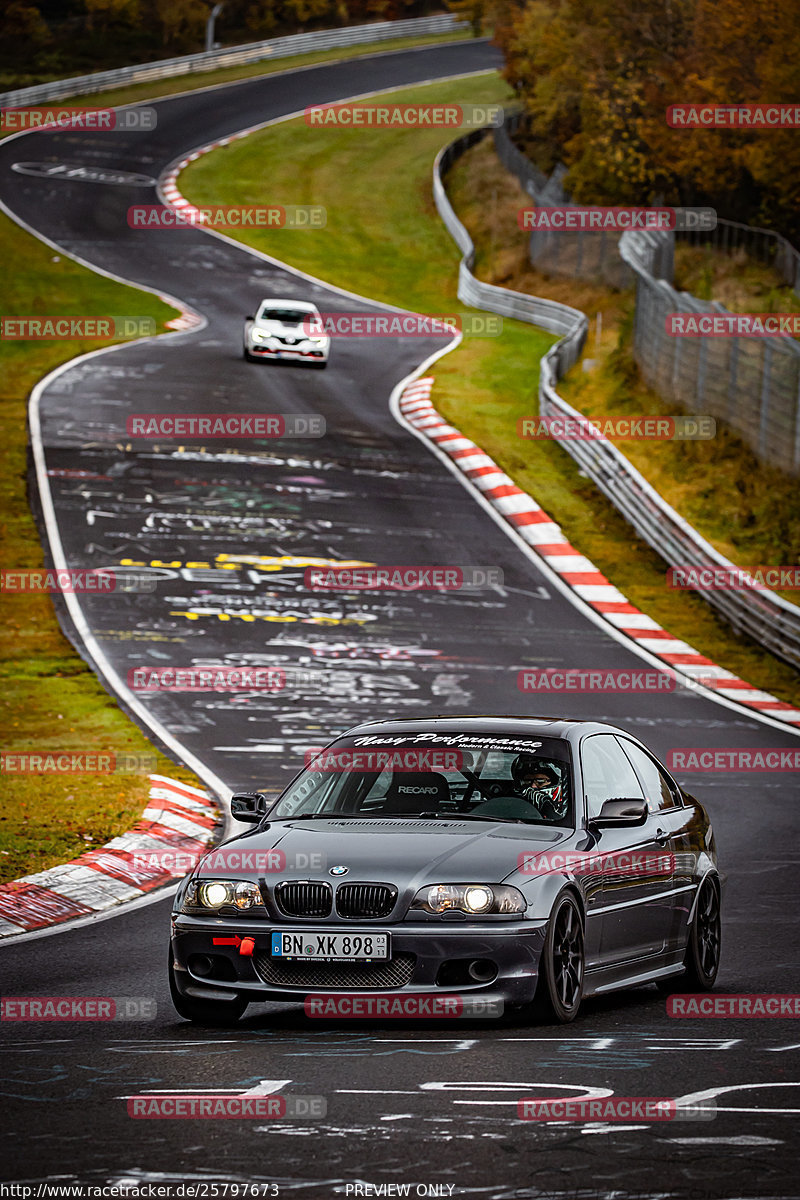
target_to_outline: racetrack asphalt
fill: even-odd
[[[157,580],[155,592],[80,598],[82,611],[106,662],[122,677],[139,665],[266,665],[286,669],[287,687],[275,695],[140,693],[147,716],[228,787],[280,788],[300,764],[303,750],[364,719],[472,711],[537,715],[554,707],[516,690],[520,667],[641,667],[643,661],[571,605],[425,446],[397,423],[387,404],[394,386],[444,342],[430,339],[335,342],[327,372],[243,362],[241,320],[268,293],[312,300],[326,310],[370,309],[200,230],[134,232],[125,222],[130,203],[158,203],[153,185],[129,187],[18,173],[13,162],[73,163],[158,177],[169,164],[199,145],[315,103],[492,67],[498,55],[483,41],[353,59],[157,102],[158,129],[140,133],[38,133],[0,143],[0,191],[8,210],[58,246],[115,275],[175,296],[206,319],[206,327],[93,356],[55,376],[40,395],[43,448],[65,560],[72,566],[145,565]],[[272,1181],[283,1195],[344,1196],[355,1181],[453,1186],[453,1195],[519,1200],[543,1196],[794,1197],[798,1040],[790,1020],[670,1019],[653,987],[589,1002],[569,1030],[463,1022],[443,1028],[408,1021],[317,1026],[294,1008],[252,1009],[235,1032],[198,1031],[174,1017],[166,988],[167,900],[100,923],[0,948],[4,995],[155,996],[159,1015],[147,1023],[7,1025],[3,1034],[7,1179]],[[796,775],[678,775],[710,810],[727,887],[720,992],[800,992],[794,928]],[[797,737],[695,694],[569,695],[560,713],[618,722],[665,756],[673,747],[790,747]],[[721,1087],[716,1120],[629,1127],[526,1124],[515,1120],[518,1096],[580,1094],[587,1088],[610,1088],[620,1095],[683,1096]],[[306,559],[500,566],[505,587],[491,592],[320,596],[302,586]],[[153,1090],[192,1094],[205,1087],[244,1093],[266,1080],[288,1093],[325,1096],[329,1111],[322,1121],[135,1121],[127,1116],[124,1097]],[[325,438],[233,443],[139,442],[125,435],[125,416],[142,412],[323,414]]]

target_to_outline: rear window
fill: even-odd
[[[285,308],[265,307],[261,310],[260,320],[271,321],[277,321],[286,324],[299,324],[306,320],[312,321],[316,314],[303,310],[297,310]]]

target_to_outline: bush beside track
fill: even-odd
[[[433,206],[430,181],[434,155],[453,133],[415,131],[312,129],[297,120],[277,124],[202,157],[180,174],[179,189],[194,205],[264,203],[263,178],[270,178],[270,195],[286,203],[324,203],[329,211],[327,228],[314,235],[281,230],[252,232],[235,238],[329,282],[391,304],[429,312],[461,311],[455,303],[457,253]],[[790,704],[800,703],[797,673],[747,639],[737,637],[696,594],[667,591],[663,561],[644,544],[560,447],[547,441],[521,443],[516,436],[517,419],[537,412],[538,361],[553,339],[531,327],[507,320],[500,339],[471,339],[436,364],[433,398],[436,408],[482,448],[560,524],[571,543],[590,558],[636,606],[712,660]],[[484,78],[406,89],[391,93],[400,102],[442,103],[459,99],[493,103],[509,95],[498,79]],[[468,227],[477,223],[469,215],[475,181],[456,174],[450,196]],[[470,230],[484,256],[503,250],[505,236],[494,221],[492,229]],[[579,285],[558,298],[585,309]],[[503,180],[497,182],[498,212],[503,212]],[[299,156],[303,164],[302,177],[295,170]]]
[[[314,51],[278,59],[272,64],[267,60],[193,74],[183,74],[171,79],[158,80],[122,86],[101,92],[53,101],[54,106],[65,106],[73,102],[80,107],[109,107],[148,101],[238,81],[252,79],[328,62],[337,62],[382,52],[380,42],[342,48]],[[465,40],[471,37],[469,31],[395,39],[386,44],[386,53]]]

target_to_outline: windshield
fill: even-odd
[[[311,322],[315,320],[317,314],[304,310],[300,310],[285,308],[277,308],[266,306],[261,310],[260,319],[264,321],[273,321],[291,325],[296,325],[300,324],[305,320]]]
[[[352,817],[394,817],[479,818],[573,826],[572,781],[568,743],[560,739],[505,738],[439,735],[407,735],[401,738],[375,737],[342,738],[326,749],[307,753],[308,768],[289,787],[269,814],[269,819],[321,816]]]

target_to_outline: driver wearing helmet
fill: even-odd
[[[566,817],[567,807],[567,799],[561,781],[561,772],[555,765],[528,753],[520,753],[511,765],[511,774],[519,794],[529,801],[541,816],[546,820],[558,820]]]

